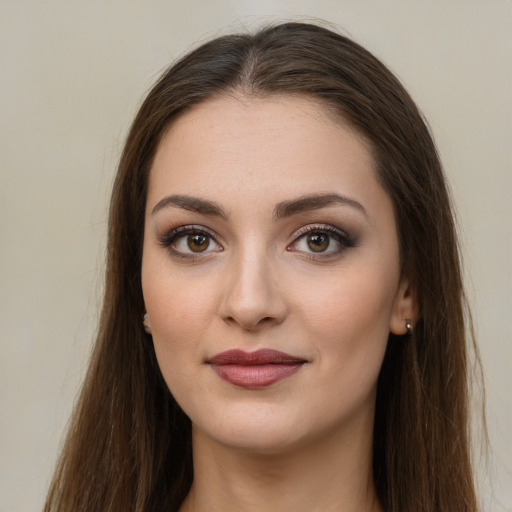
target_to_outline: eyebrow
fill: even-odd
[[[287,217],[307,211],[312,211],[339,204],[352,207],[360,211],[363,215],[369,219],[369,216],[366,210],[360,203],[353,199],[339,194],[332,193],[330,194],[322,194],[306,195],[296,199],[282,202],[277,204],[273,212],[273,218],[278,219]],[[197,213],[201,214],[217,216],[227,220],[227,216],[223,209],[215,202],[195,197],[184,195],[171,195],[165,197],[156,204],[152,211],[152,215],[165,208],[170,206],[174,206]]]
[[[227,216],[221,207],[217,204],[211,201],[186,195],[171,195],[165,197],[156,204],[152,211],[152,215],[153,215],[162,209],[169,206],[176,206],[196,213],[217,216],[226,220]]]
[[[328,207],[337,204],[339,204],[352,207],[360,211],[365,217],[369,219],[369,216],[365,208],[357,201],[348,197],[334,193],[329,194],[319,194],[303,196],[297,199],[283,202],[275,206],[274,213],[274,218],[279,219],[300,213],[306,211],[312,211]]]

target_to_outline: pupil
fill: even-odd
[[[308,245],[312,251],[317,252],[323,252],[328,248],[329,244],[329,236],[322,234],[312,234],[308,236]]]
[[[196,252],[202,252],[208,248],[209,244],[209,240],[207,236],[199,234],[194,235],[189,235],[187,239],[187,244],[191,251]]]

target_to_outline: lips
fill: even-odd
[[[231,350],[220,353],[207,361],[220,378],[236,386],[248,389],[264,388],[284,379],[291,376],[301,369],[306,360],[279,351],[268,349],[263,349],[253,352],[247,352],[240,350]]]

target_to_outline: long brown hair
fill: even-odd
[[[190,422],[173,399],[160,374],[151,339],[143,330],[141,316],[144,309],[141,287],[141,263],[147,181],[154,154],[164,131],[186,110],[216,95],[238,91],[248,95],[299,94],[319,100],[334,114],[342,117],[369,140],[377,162],[379,180],[394,202],[403,269],[413,281],[422,316],[408,340],[391,335],[378,384],[373,457],[374,481],[385,511],[437,512],[477,511],[469,450],[468,423],[468,366],[465,327],[466,312],[455,227],[443,171],[430,133],[416,106],[394,75],[368,51],[345,37],[317,25],[289,22],[250,34],[223,36],[201,46],[167,70],[145,99],[129,132],[115,181],[110,210],[105,294],[98,336],[86,377],[44,511],[88,512],[177,510],[190,489],[193,477]]]

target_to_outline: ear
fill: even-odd
[[[393,307],[390,323],[390,332],[396,335],[404,335],[408,333],[407,323],[410,323],[413,329],[419,317],[417,298],[415,290],[410,280],[405,276],[403,276],[400,282],[398,290]]]

